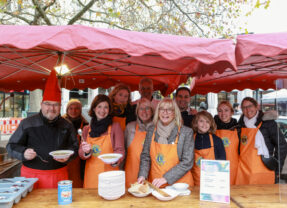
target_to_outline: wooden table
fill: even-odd
[[[21,165],[21,161],[14,159],[9,159],[5,161],[2,161],[0,164],[0,178],[10,178],[18,176],[20,176],[20,170],[22,163]]]
[[[159,207],[166,208],[192,208],[199,207],[203,208],[218,207],[222,208],[229,207],[274,207],[278,208],[282,207],[287,208],[287,197],[285,204],[279,202],[279,185],[251,185],[247,186],[231,186],[231,204],[225,204],[199,201],[199,188],[195,186],[190,196],[180,196],[171,201],[163,202],[158,200],[151,195],[144,198],[136,198],[128,193],[119,199],[114,201],[108,201],[98,196],[97,189],[73,189],[73,203],[61,206],[57,204],[57,189],[42,189],[34,190],[30,193],[16,205],[14,205],[14,208],[32,208],[30,207],[45,208],[59,207],[68,208],[89,208],[93,207],[98,208],[155,208]],[[287,190],[287,185],[282,186],[284,188]]]

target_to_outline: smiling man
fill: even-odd
[[[176,102],[181,112],[181,115],[185,126],[191,127],[193,116],[197,113],[195,109],[190,109],[189,106],[191,98],[191,93],[188,87],[181,87],[176,90],[175,99]]]
[[[37,178],[40,180],[35,184],[35,188],[57,188],[58,181],[68,179],[68,174],[66,166],[71,159],[77,156],[78,148],[78,142],[72,124],[60,116],[61,102],[61,93],[55,71],[53,69],[46,83],[41,109],[39,113],[23,120],[15,132],[11,137],[6,147],[9,155],[24,162],[21,169],[21,176]],[[56,150],[73,150],[74,152],[73,156],[68,156],[62,159],[56,159],[49,155],[48,153]]]

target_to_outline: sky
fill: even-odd
[[[262,8],[258,9],[257,8],[249,18],[248,16],[247,27],[248,32],[259,33],[266,33],[283,32],[287,32],[287,0],[271,0],[270,7],[267,9]]]

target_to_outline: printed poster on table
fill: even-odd
[[[230,203],[230,162],[225,160],[206,160],[202,159],[201,162],[200,188],[200,200],[204,201],[208,201],[224,203]]]

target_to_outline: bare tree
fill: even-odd
[[[164,0],[0,0],[0,24],[7,24],[50,25],[61,25],[80,24],[101,27],[117,28],[127,30],[150,32],[184,35],[198,37],[220,37],[243,32],[245,27],[238,21],[241,16],[248,15],[256,8],[262,6],[269,7],[270,0],[262,1],[258,0]]]

